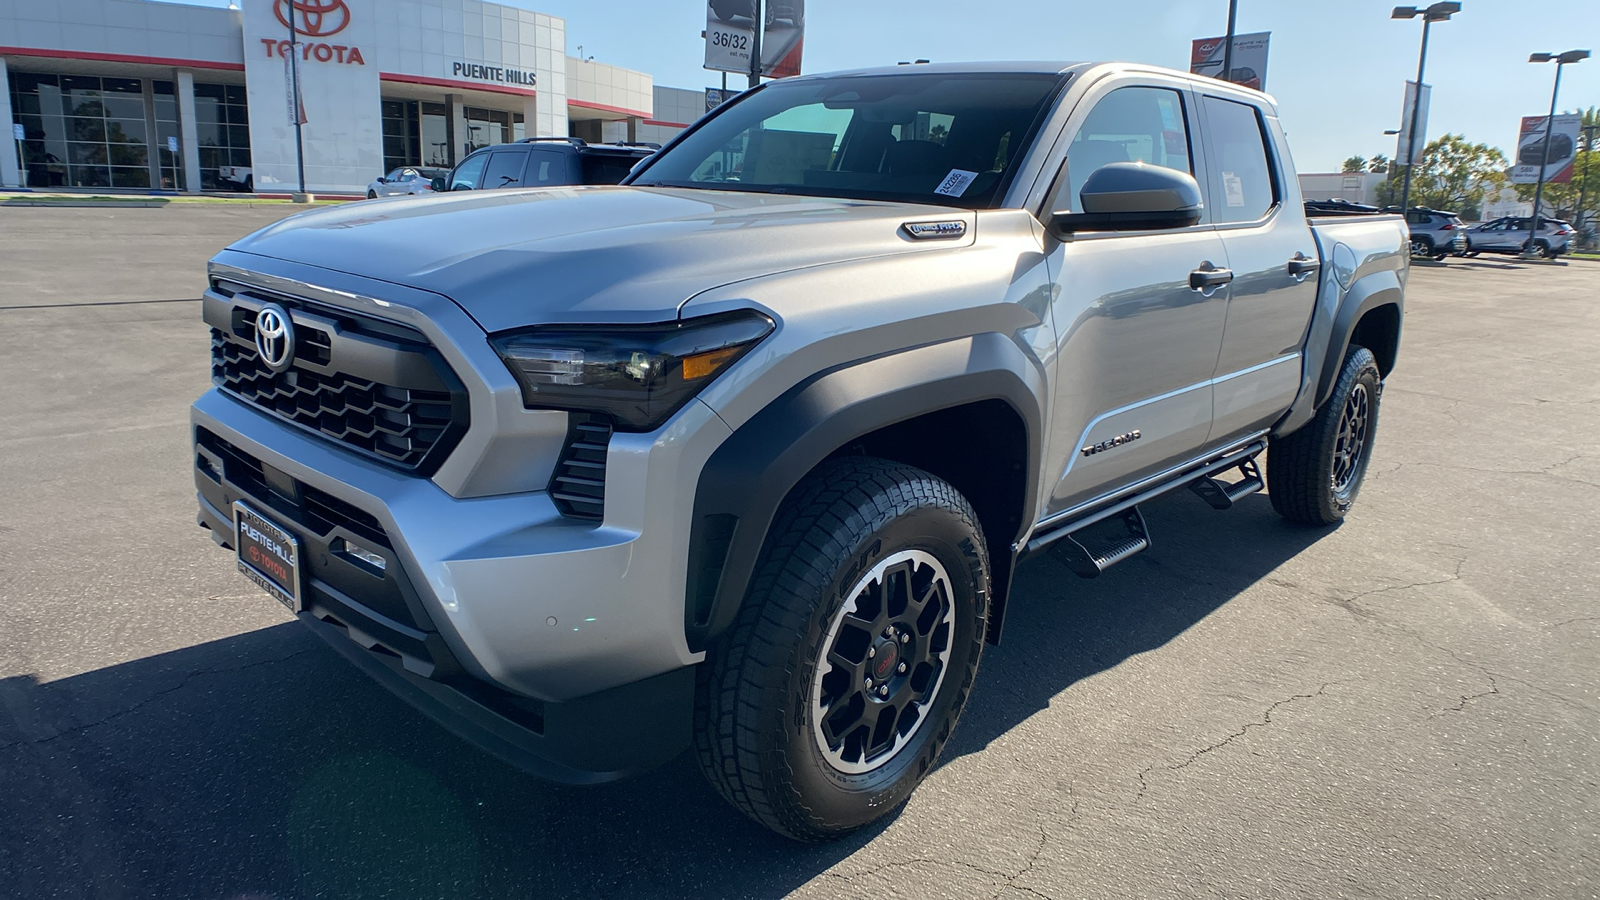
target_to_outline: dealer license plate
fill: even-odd
[[[287,531],[242,502],[235,502],[233,507],[236,527],[238,570],[281,602],[293,613],[301,612],[300,581],[298,566],[300,551],[297,539]]]

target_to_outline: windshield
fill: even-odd
[[[633,184],[818,195],[982,208],[994,204],[1063,77],[1041,74],[906,74],[773,82],[701,125],[676,145],[660,153]]]

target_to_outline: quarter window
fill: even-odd
[[[1213,221],[1220,224],[1256,221],[1265,216],[1278,200],[1260,115],[1254,106],[1207,96],[1203,100],[1206,110],[1208,138],[1213,157],[1209,203]]]
[[[1079,193],[1092,172],[1108,164],[1122,162],[1141,162],[1192,174],[1193,168],[1184,107],[1180,93],[1170,89],[1147,87],[1129,87],[1114,90],[1098,101],[1069,145],[1067,155],[1067,178],[1062,186],[1071,196],[1058,198],[1052,206],[1056,211],[1068,207],[1074,214],[1083,212]]]

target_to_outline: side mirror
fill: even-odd
[[[377,183],[384,184],[388,183],[386,176],[379,176],[376,180]]]
[[[1090,174],[1079,193],[1083,213],[1066,211],[1052,212],[1050,227],[1057,232],[1150,230],[1188,227],[1199,222],[1203,205],[1202,193],[1192,175],[1163,167],[1137,162],[1120,162],[1104,165]]]
[[[445,177],[434,177],[430,183],[430,189],[434,192],[445,192],[447,189]]]

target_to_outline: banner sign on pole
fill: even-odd
[[[1547,116],[1522,117],[1515,161],[1511,171],[1512,183],[1533,184],[1538,182],[1542,163],[1545,183],[1570,183],[1578,146],[1578,135],[1582,124],[1580,115],[1559,115],[1554,117],[1548,149],[1546,145]]]
[[[298,78],[300,55],[298,43],[289,53],[284,55],[286,98],[288,117],[288,122],[291,126],[305,124],[307,120]]]
[[[704,68],[741,74],[749,74],[756,27],[764,24],[761,41],[762,74],[769,77],[787,77],[800,74],[804,32],[804,0],[764,0],[764,23],[756,22],[757,0],[707,0],[706,39]]]
[[[1417,83],[1407,81],[1402,113],[1400,134],[1397,139],[1397,151],[1394,160],[1396,164],[1408,166],[1420,161],[1423,155],[1431,95],[1431,85],[1423,84],[1421,90],[1420,105],[1417,101]],[[1414,109],[1417,113],[1418,125],[1413,129],[1412,116]]]
[[[1264,90],[1270,32],[1234,35],[1232,61],[1232,78],[1224,79],[1256,90]],[[1191,73],[1221,78],[1224,63],[1225,37],[1197,39],[1192,42],[1191,55]]]

